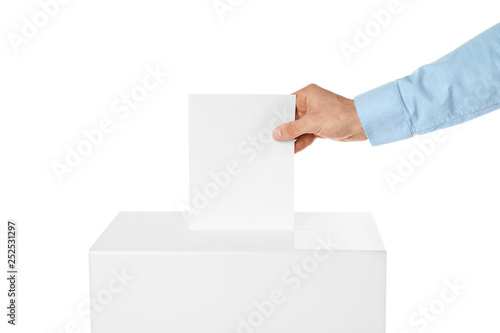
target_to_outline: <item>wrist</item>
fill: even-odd
[[[347,99],[347,107],[351,116],[351,128],[352,138],[356,138],[360,141],[367,140],[368,138],[366,133],[364,129],[357,111],[356,106],[353,99]]]
[[[357,112],[370,143],[375,146],[409,138],[413,135],[402,106],[401,97],[394,83],[395,82],[391,82],[354,97]]]

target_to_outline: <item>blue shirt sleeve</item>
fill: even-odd
[[[497,24],[445,56],[430,64],[421,67],[412,74],[359,95],[354,98],[355,105],[361,122],[370,142],[374,146],[409,138],[415,135],[422,134],[464,122],[500,108],[500,24]]]

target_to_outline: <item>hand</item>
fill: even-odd
[[[368,140],[362,126],[355,107],[354,101],[324,89],[314,84],[311,84],[293,94],[296,95],[296,120],[279,126],[273,132],[273,138],[278,141],[283,141],[295,139],[295,153],[299,152],[313,143],[316,138],[325,138],[343,142],[358,141]]]

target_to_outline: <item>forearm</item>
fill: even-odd
[[[415,135],[429,132],[461,123],[490,112],[500,107],[500,24],[497,24],[447,55],[432,63],[421,67],[410,75],[379,87],[355,97],[354,100],[358,114],[364,129],[372,145],[378,145],[409,138]]]

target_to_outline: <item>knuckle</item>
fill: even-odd
[[[311,113],[306,116],[308,117],[304,117],[303,120],[304,124],[306,124],[308,128],[315,127],[316,127],[321,120],[321,117],[315,112],[311,112]]]
[[[285,131],[288,136],[293,136],[295,135],[296,127],[295,122],[290,122],[285,125]]]

